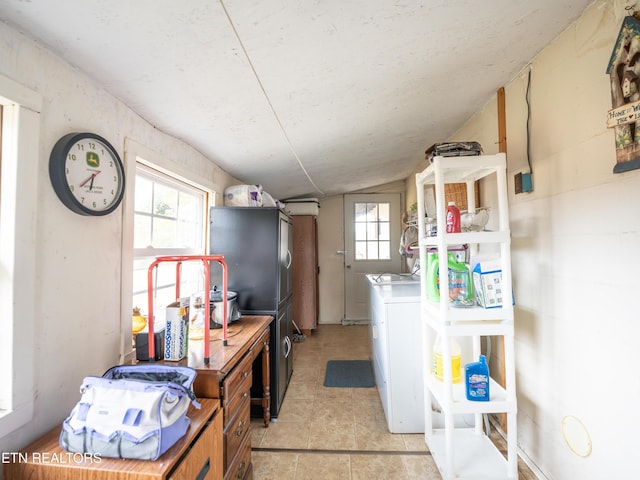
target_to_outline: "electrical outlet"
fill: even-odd
[[[531,173],[525,173],[523,174],[522,175],[522,191],[525,192],[533,192],[532,175]]]
[[[514,176],[515,188],[515,194],[519,194],[523,192],[523,174],[520,172]]]

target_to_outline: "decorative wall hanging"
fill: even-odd
[[[627,7],[630,15],[625,17],[608,65],[607,72],[610,77],[612,108],[607,114],[607,127],[615,130],[616,163],[613,172],[618,173],[640,168],[640,25],[640,21],[631,7]]]

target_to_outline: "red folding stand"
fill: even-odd
[[[222,324],[223,330],[223,345],[227,347],[227,325],[228,321],[227,302],[227,266],[222,255],[190,255],[186,256],[158,256],[151,264],[148,269],[148,341],[149,357],[150,361],[154,361],[155,357],[154,313],[153,296],[153,271],[160,263],[169,262],[176,262],[176,299],[180,299],[180,285],[181,263],[187,261],[202,261],[204,268],[204,290],[206,299],[204,325],[204,363],[209,365],[210,359],[210,296],[210,262],[215,261],[222,266],[223,276],[223,320]]]

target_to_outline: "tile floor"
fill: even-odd
[[[258,418],[252,419],[252,456],[255,480],[365,480],[382,479],[386,480],[441,479],[440,474],[426,447],[423,434],[389,434],[378,393],[376,388],[328,388],[323,386],[327,360],[358,359],[371,359],[367,325],[321,325],[303,342],[294,344],[294,372],[278,417],[267,429]],[[526,466],[520,462],[520,480],[536,479]]]

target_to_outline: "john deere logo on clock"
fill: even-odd
[[[99,159],[99,155],[94,152],[87,152],[86,157],[86,162],[88,166],[96,168],[99,167],[100,162]]]

